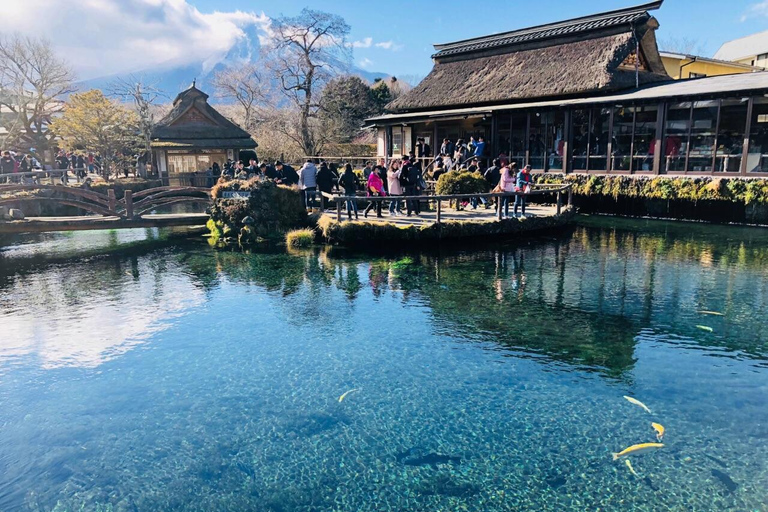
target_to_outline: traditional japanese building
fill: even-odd
[[[172,185],[194,185],[203,186],[207,185],[206,171],[216,164],[219,168],[223,167],[227,160],[244,160],[246,164],[248,159],[255,156],[256,143],[247,132],[226,118],[208,104],[208,95],[197,89],[194,83],[188,89],[182,92],[175,98],[172,109],[157,125],[152,133],[152,146],[159,174],[163,180]]]
[[[388,114],[368,120],[378,128],[378,156],[396,158],[409,153],[422,136],[437,152],[443,140],[484,136],[488,149],[484,157],[506,156],[520,166],[530,164],[535,171],[639,174],[710,173],[753,175],[768,173],[768,71],[674,81],[666,72],[654,35],[660,23],[648,12],[662,7],[662,1],[540,26],[435,46],[433,70],[417,87],[388,104]]]

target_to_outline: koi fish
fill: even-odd
[[[623,396],[627,401],[644,409],[647,413],[651,413],[651,411],[645,404],[634,398],[627,396]]]
[[[340,403],[349,395],[354,392],[360,391],[359,390],[359,388],[355,388],[350,390],[349,390],[344,393],[339,397],[338,402]]]
[[[713,332],[713,328],[708,326],[698,325],[696,325],[696,329],[697,328],[704,331],[712,333]]]
[[[700,314],[716,316],[725,316],[723,313],[714,311],[705,310],[701,310],[697,312]]]
[[[660,424],[655,422],[651,424],[652,428],[656,431],[656,436],[658,441],[661,442],[663,438],[665,432],[665,428]]]
[[[629,455],[635,453],[641,452],[650,449],[662,448],[665,444],[657,443],[644,443],[631,446],[618,453],[613,453],[612,455],[614,461],[619,459],[620,457]]]
[[[633,467],[629,459],[625,459],[625,463],[632,475],[633,475],[638,478],[640,478],[640,477],[636,472]]]

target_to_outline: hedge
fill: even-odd
[[[768,204],[768,180],[764,179],[706,177],[702,178],[676,177],[600,176],[549,174],[535,176],[535,183],[562,183],[563,181],[574,184],[573,190],[575,194],[587,196],[594,195],[609,197],[616,199],[623,197],[671,200],[686,200],[696,202],[702,200],[716,200],[747,204]]]
[[[476,194],[487,193],[489,190],[489,183],[478,173],[465,170],[451,171],[440,176],[436,185],[436,194],[441,195],[468,194]]]

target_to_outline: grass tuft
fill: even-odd
[[[304,248],[309,247],[314,243],[315,233],[313,229],[298,229],[289,231],[286,235],[286,246],[293,248]]]

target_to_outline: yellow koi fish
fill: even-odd
[[[651,413],[651,411],[645,404],[634,398],[628,396],[624,396],[625,399],[631,403],[640,407],[644,409],[647,413]]]
[[[349,390],[344,393],[339,397],[338,402],[341,403],[346,397],[352,393],[359,391],[359,388],[356,388]]]
[[[716,316],[725,316],[723,313],[714,311],[704,310],[698,311],[699,315],[700,314]]]
[[[651,449],[662,448],[665,444],[657,443],[644,443],[631,446],[618,453],[613,453],[612,455],[614,461],[619,459],[620,457],[630,455],[630,454],[642,452]]]
[[[625,463],[632,475],[633,475],[638,478],[640,478],[639,476],[634,469],[629,459],[625,459]]]
[[[696,325],[696,329],[697,328],[704,331],[712,333],[713,332],[713,328],[708,326],[700,325]]]
[[[661,442],[663,438],[665,432],[665,428],[660,424],[655,422],[651,424],[652,428],[656,431],[656,436],[658,441]]]

